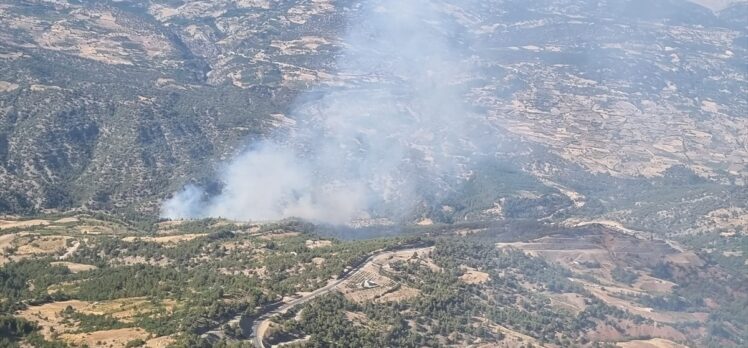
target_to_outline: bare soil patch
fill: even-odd
[[[317,265],[321,265],[325,263],[325,258],[320,257],[316,257],[311,260],[313,264]]]
[[[37,219],[31,220],[0,220],[0,230],[4,229],[13,228],[25,228],[30,227],[50,224],[49,220]]]
[[[412,250],[405,250],[387,253],[384,253],[376,257],[372,262],[377,265],[381,265],[385,270],[392,271],[390,264],[397,261],[408,262],[418,261],[420,264],[429,268],[433,271],[441,271],[441,267],[435,264],[431,258],[430,255],[433,250],[433,247],[429,247]]]
[[[326,240],[306,240],[304,245],[308,248],[313,249],[318,248],[327,247],[332,245],[332,241]]]
[[[657,337],[662,339],[679,340],[685,340],[686,338],[683,334],[672,327],[667,325],[659,324],[654,325],[646,323],[638,324],[625,320],[618,323],[617,328],[599,320],[596,328],[587,334],[588,339],[596,341],[616,342],[617,341],[627,341],[634,337]]]
[[[669,281],[657,278],[652,277],[647,275],[641,275],[633,285],[634,288],[640,289],[647,292],[660,293],[671,293],[673,288],[678,284]]]
[[[146,331],[140,328],[122,328],[124,329],[105,330],[86,333],[77,333],[75,334],[67,333],[60,336],[63,340],[76,345],[86,345],[90,347],[124,347],[130,340],[140,339],[147,340],[151,335]]]
[[[551,306],[562,309],[567,310],[575,314],[577,314],[585,310],[587,306],[584,299],[581,295],[574,293],[565,293],[561,294],[553,294],[549,295],[551,302]]]
[[[24,256],[46,254],[52,254],[67,251],[67,241],[73,238],[72,237],[56,235],[43,236],[32,234],[18,234],[12,244],[17,247],[15,254]]]
[[[18,88],[19,86],[20,85],[10,82],[4,81],[0,81],[0,92],[7,92],[12,91]]]
[[[163,307],[167,312],[172,311],[176,305],[176,300],[164,300],[159,304],[155,304],[142,297],[137,298],[128,298],[106,301],[93,302],[74,300],[54,302],[36,306],[31,306],[16,314],[20,317],[37,323],[41,329],[41,334],[48,339],[52,338],[53,334],[62,334],[61,338],[69,343],[80,344],[85,343],[92,347],[99,341],[116,346],[122,346],[129,341],[138,338],[146,339],[151,336],[140,328],[132,329],[109,330],[86,333],[76,333],[77,325],[73,322],[63,320],[62,312],[69,306],[79,313],[98,315],[109,315],[123,322],[131,323],[136,315],[150,313]],[[169,341],[166,338],[154,343]],[[131,336],[122,336],[123,333],[129,333]],[[121,341],[121,337],[127,337],[126,341]]]
[[[345,314],[347,320],[352,322],[355,325],[360,326],[364,326],[369,322],[368,318],[365,313],[361,312],[358,312],[346,311]]]
[[[141,240],[147,242],[152,242],[162,244],[176,244],[183,241],[187,241],[195,239],[206,235],[208,234],[183,234],[179,235],[173,235],[167,236],[151,237],[147,236],[143,237],[130,236],[121,239],[127,242],[132,242],[136,240]]]
[[[459,277],[460,280],[468,284],[480,284],[488,281],[490,278],[488,273],[482,272],[466,266],[461,266],[465,271],[465,273]]]
[[[368,264],[355,274],[345,281],[340,284],[337,288],[345,297],[352,301],[361,303],[375,300],[394,288],[396,284],[393,280],[380,274],[377,266]]]
[[[259,238],[266,240],[270,240],[281,239],[299,236],[301,234],[298,232],[280,232],[276,233],[272,233],[264,234]]]
[[[161,336],[146,341],[146,343],[145,347],[150,348],[165,348],[174,342],[176,342],[174,338],[170,336]]]
[[[173,261],[170,259],[163,257],[159,259],[151,258],[146,258],[142,256],[126,256],[112,259],[108,262],[113,265],[132,265],[141,264],[164,267],[170,265]]]
[[[414,298],[420,295],[420,290],[406,286],[407,285],[400,285],[396,290],[388,292],[381,296],[376,299],[377,302],[398,302]]]
[[[17,234],[7,234],[3,235],[0,235],[0,252],[4,251],[6,248],[11,247],[14,239],[15,239],[16,235]]]
[[[18,316],[27,320],[36,322],[41,329],[41,333],[46,339],[50,339],[53,333],[52,328],[54,328],[54,332],[63,333],[75,330],[77,327],[71,324],[62,324],[62,319],[61,312],[69,306],[77,311],[81,311],[89,306],[88,302],[74,300],[49,303],[39,306],[32,306],[18,313]]]
[[[55,224],[62,224],[78,222],[81,221],[76,217],[65,217],[67,218],[62,218],[54,221]]]
[[[617,343],[617,346],[623,348],[687,348],[687,346],[676,343],[672,341],[660,338],[653,338],[655,339],[643,340],[636,340],[625,342],[621,342]]]
[[[76,273],[97,269],[97,267],[93,265],[83,264],[70,262],[60,261],[58,262],[52,262],[51,265],[56,266],[63,266],[68,268],[72,273]]]
[[[598,298],[607,304],[630,312],[661,323],[695,322],[704,322],[708,317],[708,313],[690,312],[679,312],[657,311],[652,308],[642,306],[633,302],[614,296],[619,292],[636,294],[632,290],[620,288],[602,287],[588,283],[584,283],[585,288]]]
[[[483,318],[476,318],[480,323],[487,326],[491,331],[498,333],[502,333],[505,337],[501,342],[476,342],[476,347],[487,348],[508,348],[523,347],[527,344],[531,344],[537,347],[545,347],[534,338],[516,331],[510,329],[506,327],[488,322]]]

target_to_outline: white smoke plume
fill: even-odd
[[[482,146],[476,146],[480,125],[472,121],[477,117],[462,104],[465,86],[470,75],[468,49],[452,19],[441,10],[446,4],[425,0],[383,0],[369,2],[350,23],[344,42],[344,49],[337,62],[338,76],[351,77],[342,87],[321,87],[300,98],[291,116],[296,122],[292,129],[275,134],[232,161],[220,175],[225,187],[220,194],[209,197],[199,188],[190,185],[163,204],[162,216],[172,218],[223,217],[240,220],[271,220],[293,217],[328,223],[345,223],[355,218],[376,217],[399,218],[428,197],[437,197],[447,192],[470,168],[471,160]]]

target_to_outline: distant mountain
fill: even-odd
[[[605,217],[666,232],[683,232],[705,224],[718,209],[736,209],[738,215],[746,214],[748,167],[748,84],[745,64],[748,51],[744,2],[717,13],[687,1],[468,0],[436,3],[449,18],[449,33],[456,44],[471,48],[460,57],[475,66],[475,73],[458,82],[469,90],[464,99],[484,117],[476,121],[511,145],[496,152],[495,163],[485,163],[485,170],[467,178],[461,190],[442,201],[425,203],[413,216],[439,220],[524,217],[561,219],[583,216]],[[218,192],[222,186],[213,179],[216,169],[270,130],[286,126],[297,95],[314,87],[338,86],[386,76],[344,76],[337,74],[336,60],[344,43],[347,22],[359,15],[359,6],[353,1],[206,1],[5,1],[0,10],[0,214],[79,208],[156,213],[161,201],[190,181]]]
[[[710,9],[711,10],[716,12],[721,11],[735,4],[744,4],[747,2],[744,0],[688,0]]]

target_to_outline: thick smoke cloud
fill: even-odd
[[[279,131],[267,140],[257,144],[227,165],[220,177],[225,186],[220,194],[209,197],[199,188],[190,185],[163,204],[162,215],[171,218],[225,217],[242,220],[270,220],[293,217],[331,223],[345,223],[358,218],[379,217],[400,218],[426,199],[435,199],[449,192],[460,179],[468,175],[473,157],[480,152],[476,134],[480,124],[469,121],[476,116],[461,103],[469,71],[468,44],[460,36],[457,27],[441,9],[446,5],[427,1],[384,0],[366,4],[352,20],[344,40],[344,49],[337,62],[338,76],[349,77],[342,87],[315,89],[300,99],[291,116],[296,122],[292,129]]]

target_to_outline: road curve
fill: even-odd
[[[253,322],[251,338],[254,346],[260,348],[265,348],[263,341],[266,329],[269,327],[270,319],[277,314],[285,313],[294,307],[305,303],[313,299],[329,292],[348,279],[356,274],[364,267],[372,262],[375,258],[388,253],[417,251],[424,246],[401,249],[381,251],[372,255],[367,258],[357,266],[345,273],[342,277],[327,285],[301,297],[293,300],[277,308],[262,315]]]

